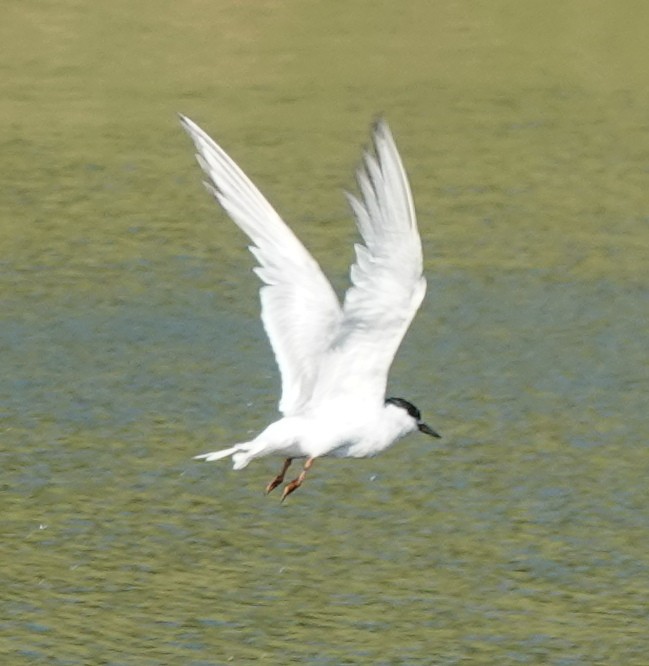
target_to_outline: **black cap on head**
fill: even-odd
[[[437,432],[421,420],[421,414],[419,409],[414,405],[403,398],[391,397],[386,399],[385,404],[392,404],[403,409],[417,422],[417,426],[420,432],[438,438],[442,437]]]

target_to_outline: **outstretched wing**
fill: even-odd
[[[282,396],[278,408],[286,415],[294,414],[310,398],[323,354],[329,347],[342,319],[341,307],[333,289],[317,263],[250,180],[223,150],[202,130],[188,118],[181,116],[182,125],[192,139],[198,152],[197,158],[207,177],[206,186],[238,226],[246,233],[253,243],[250,248],[260,265],[254,270],[265,284],[261,289],[262,320],[273,349],[282,376]]]
[[[355,245],[356,259],[351,268],[352,285],[346,294],[343,307],[343,321],[329,351],[325,357],[314,393],[314,402],[327,400],[336,397],[347,400],[384,401],[388,372],[400,344],[425,295],[426,283],[423,274],[422,248],[409,183],[389,127],[383,120],[375,125],[373,137],[375,154],[367,153],[357,175],[361,197],[347,195],[364,243]]]

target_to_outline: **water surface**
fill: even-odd
[[[353,3],[200,3],[112,3],[110,10],[74,2],[9,8],[3,32],[8,49],[0,96],[5,174],[0,190],[0,385],[3,591],[0,620],[0,656],[10,664],[157,664],[286,663],[645,665],[649,600],[647,359],[649,151],[642,6],[622,8],[576,1],[511,8],[510,3]],[[190,456],[252,436],[274,417],[279,388],[277,372],[258,318],[257,287],[243,238],[203,193],[189,143],[176,124],[175,111],[189,113],[213,132],[257,181],[342,290],[355,236],[340,189],[353,187],[353,172],[372,117],[382,111],[391,123],[412,177],[425,249],[429,294],[393,366],[390,391],[414,401],[443,440],[412,436],[373,461],[319,461],[303,488],[282,506],[261,492],[278,463],[261,460],[240,474],[223,464],[198,464]]]

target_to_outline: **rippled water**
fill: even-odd
[[[9,131],[1,223],[0,391],[3,595],[0,604],[0,656],[6,664],[214,664],[229,663],[388,664],[645,664],[649,641],[647,334],[649,316],[646,107],[642,96],[623,76],[635,77],[632,20],[593,13],[591,23],[573,22],[581,3],[564,4],[565,43],[549,25],[543,31],[555,50],[546,54],[537,42],[545,5],[534,3],[518,19],[477,5],[462,12],[455,3],[420,4],[417,18],[380,4],[369,24],[361,2],[340,26],[325,3],[275,3],[271,9],[198,2],[192,10],[122,7],[129,22],[71,2],[52,8],[13,9],[14,55],[0,108]],[[429,295],[396,360],[389,391],[413,400],[444,439],[411,436],[375,460],[319,460],[303,488],[283,505],[262,492],[278,461],[257,461],[244,472],[191,460],[192,455],[248,437],[274,418],[279,389],[276,369],[258,318],[252,260],[230,222],[218,214],[198,184],[201,177],[170,111],[195,109],[224,133],[218,135],[292,222],[339,288],[343,286],[354,234],[338,190],[352,185],[351,172],[372,114],[382,107],[393,125],[415,188],[427,261]],[[597,38],[609,22],[627,26],[628,49],[612,57]],[[334,44],[350,65],[341,71],[330,57]],[[19,44],[37,35],[34,57],[30,61]],[[534,52],[546,69],[516,57]],[[589,62],[600,64],[599,78],[590,78]],[[482,80],[481,65],[498,65]]]
[[[601,617],[632,646],[643,643],[629,627],[646,620],[646,488],[644,344],[637,335],[649,294],[600,284],[552,284],[520,274],[481,282],[460,274],[434,282],[439,298],[429,299],[400,357],[392,384],[395,393],[411,396],[445,437],[439,444],[415,435],[372,461],[321,461],[302,490],[284,506],[261,492],[277,463],[265,460],[237,475],[226,465],[196,464],[189,456],[259,429],[272,415],[278,383],[256,321],[231,312],[218,297],[179,292],[176,303],[130,301],[105,310],[53,306],[3,328],[4,374],[0,385],[11,447],[4,455],[6,554],[5,629],[17,639],[12,646],[26,661],[50,658],[56,663],[100,663],[106,650],[113,655],[106,663],[183,661],[201,663],[282,656],[314,663],[384,661],[452,663],[466,653],[525,662],[564,652],[577,664],[583,639],[589,656]]]

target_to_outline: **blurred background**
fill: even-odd
[[[648,400],[649,78],[646,2],[585,0],[512,2],[283,0],[89,3],[76,0],[6,2],[2,13],[0,239],[0,487],[2,491],[0,656],[5,664],[219,664],[224,663],[645,665],[649,646]],[[258,316],[257,283],[244,237],[207,196],[176,112],[195,119],[230,152],[315,255],[338,290],[344,290],[356,234],[341,191],[354,188],[354,172],[376,116],[387,117],[411,177],[425,253],[428,296],[394,364],[389,393],[413,400],[444,439],[411,436],[375,460],[318,462],[304,487],[283,505],[262,493],[278,462],[264,459],[235,474],[227,463],[198,464],[190,456],[251,437],[275,417],[279,377]]]

